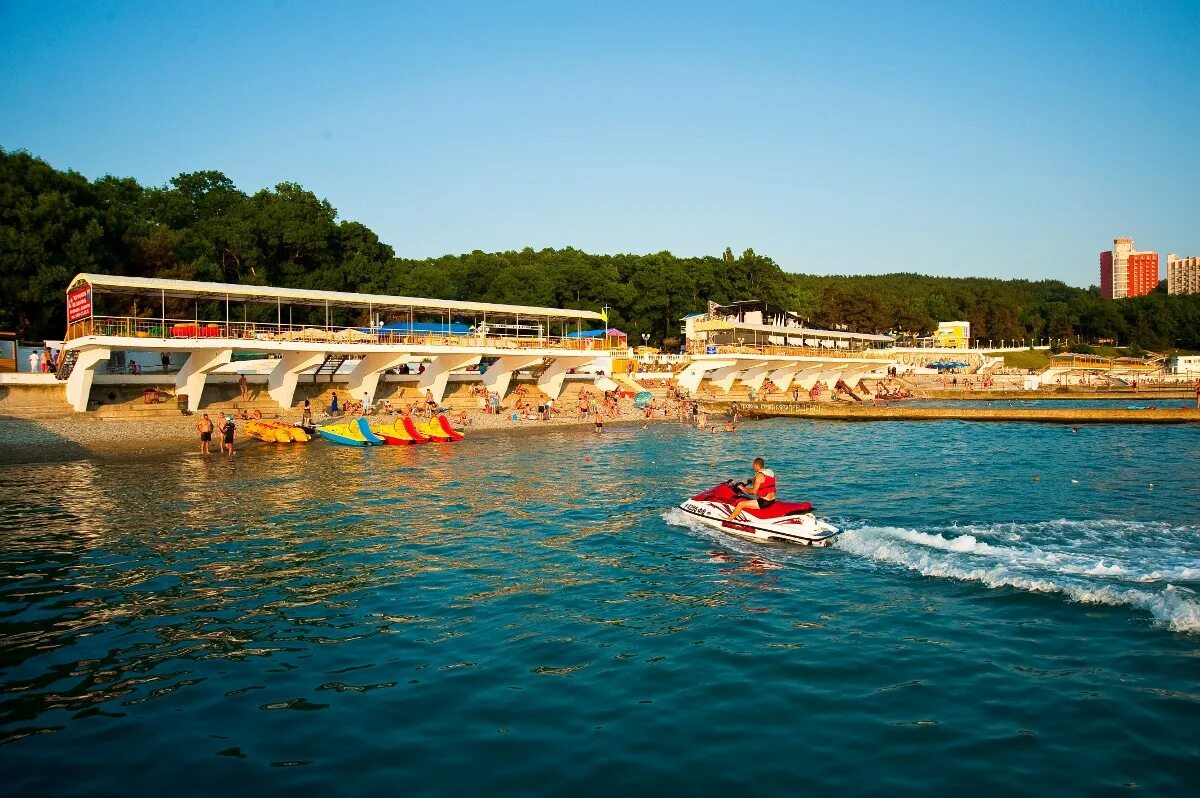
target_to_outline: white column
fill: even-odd
[[[482,376],[483,385],[490,392],[494,392],[502,399],[506,396],[513,374],[518,371],[535,366],[543,362],[544,358],[540,357],[520,356],[503,356],[488,367]]]
[[[716,370],[709,376],[710,384],[721,389],[724,393],[728,393],[732,388],[735,381],[740,373],[745,369],[746,363],[743,361],[734,361],[733,364]]]
[[[81,350],[66,383],[66,399],[77,412],[86,412],[94,375],[94,371],[98,364],[107,360],[111,355],[111,350],[103,348]]]
[[[408,362],[412,359],[412,355],[408,353],[399,354],[391,353],[374,353],[365,355],[354,367],[350,372],[347,381],[347,389],[350,397],[356,400],[365,399],[368,404],[373,402],[380,378],[383,372]]]
[[[444,354],[434,356],[420,377],[417,388],[422,391],[428,390],[432,392],[435,401],[440,403],[444,397],[450,372],[477,364],[481,359],[480,355]]]
[[[708,371],[715,369],[723,368],[737,364],[734,360],[695,360],[678,375],[677,383],[691,394],[695,394]]]
[[[780,392],[786,393],[790,387],[792,381],[796,374],[800,369],[800,363],[796,362],[792,362],[783,365],[771,372],[769,378],[772,383],[775,384]]]
[[[554,361],[541,375],[538,379],[537,385],[540,390],[552,399],[557,399],[561,393],[562,385],[568,370],[584,366],[598,359],[594,356],[577,356],[575,357],[556,357]]]
[[[769,374],[777,363],[769,361],[763,361],[753,365],[740,375],[739,380],[756,392],[760,390],[767,378],[768,372]]]
[[[810,391],[826,367],[824,363],[817,363],[815,364],[805,364],[805,367],[793,377],[793,382],[805,391]]]
[[[188,358],[176,377],[175,386],[177,395],[185,393],[188,397],[188,410],[192,412],[198,410],[207,375],[211,371],[230,362],[232,355],[232,349],[222,349],[220,350],[202,350],[189,352]]]
[[[844,366],[842,372],[842,379],[846,381],[852,388],[856,387],[856,383],[865,375],[879,368],[884,368],[883,364],[864,364],[861,363]]]
[[[291,408],[300,373],[308,369],[320,366],[324,361],[325,353],[297,352],[285,352],[268,377],[268,394],[284,411]]]

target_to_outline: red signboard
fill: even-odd
[[[92,290],[90,286],[82,286],[67,293],[67,321],[70,323],[92,316]]]

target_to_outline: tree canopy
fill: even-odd
[[[59,170],[23,151],[0,151],[0,329],[12,329],[25,339],[57,338],[65,328],[64,290],[71,277],[81,271],[590,309],[610,306],[610,321],[637,341],[647,332],[654,343],[677,344],[681,317],[715,303],[756,298],[796,312],[816,325],[844,327],[854,331],[929,334],[939,321],[970,320],[973,337],[995,341],[1046,338],[1111,339],[1149,349],[1200,348],[1200,296],[1169,296],[1161,289],[1148,296],[1116,301],[1103,300],[1097,288],[1079,289],[1055,280],[1040,281],[933,277],[909,273],[862,276],[824,276],[788,273],[770,258],[747,249],[738,255],[730,248],[715,256],[679,257],[669,253],[595,255],[569,248],[462,254],[423,259],[401,258],[364,224],[340,219],[334,206],[293,182],[247,195],[219,170],[179,174],[165,186],[145,187],[132,179],[107,176],[91,181],[76,172]]]

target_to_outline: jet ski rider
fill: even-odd
[[[748,486],[740,482],[734,486],[734,491],[737,495],[745,497],[738,501],[731,510],[728,517],[732,520],[738,518],[744,509],[765,509],[771,506],[776,500],[776,477],[773,471],[765,467],[765,460],[760,457],[753,460],[753,467],[755,474],[753,482]]]

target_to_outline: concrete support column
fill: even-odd
[[[793,381],[805,391],[810,391],[826,367],[823,363],[807,365],[793,377]]]
[[[518,371],[538,365],[543,362],[543,357],[517,356],[503,356],[489,366],[482,376],[483,385],[490,392],[495,392],[502,401],[508,392],[513,374]]]
[[[781,392],[786,393],[790,387],[793,379],[800,368],[800,363],[788,363],[772,371],[769,377],[770,381],[776,385]]]
[[[568,370],[581,367],[594,362],[598,358],[594,356],[556,357],[554,361],[542,374],[538,379],[537,385],[540,390],[552,399],[557,399],[561,393],[562,385]]]
[[[702,361],[693,361],[678,375],[677,380],[679,385],[693,395],[698,391],[699,387],[708,371],[735,365],[737,361],[731,360],[706,360]]]
[[[444,354],[434,356],[421,375],[418,384],[419,390],[423,391],[428,390],[432,392],[435,401],[440,403],[444,397],[448,381],[449,374],[453,371],[477,364],[482,360],[480,355]]]
[[[881,367],[874,364],[854,364],[843,367],[841,378],[852,388],[856,388],[856,383],[865,375]]]
[[[373,353],[364,356],[348,375],[347,388],[350,398],[357,400],[364,399],[368,405],[373,402],[380,378],[383,372],[409,362],[412,358],[411,354]]]
[[[320,366],[326,356],[322,353],[296,352],[285,352],[268,377],[268,395],[279,404],[280,408],[286,410],[291,408],[300,373],[308,369]]]
[[[769,361],[765,361],[753,365],[740,375],[739,380],[744,384],[756,392],[760,390],[767,378],[768,373],[771,372],[776,364]]]
[[[66,384],[66,399],[77,412],[86,412],[94,375],[95,368],[102,362],[108,360],[111,355],[111,350],[98,348],[80,351]]]
[[[232,357],[232,349],[206,350],[189,352],[188,357],[176,377],[175,386],[177,395],[185,393],[188,397],[188,411],[193,412],[198,410],[207,374],[211,371],[230,362]]]
[[[732,388],[735,381],[740,373],[745,369],[746,363],[743,361],[734,361],[734,364],[715,370],[709,377],[710,383],[716,387],[719,387],[724,393],[728,393]]]

